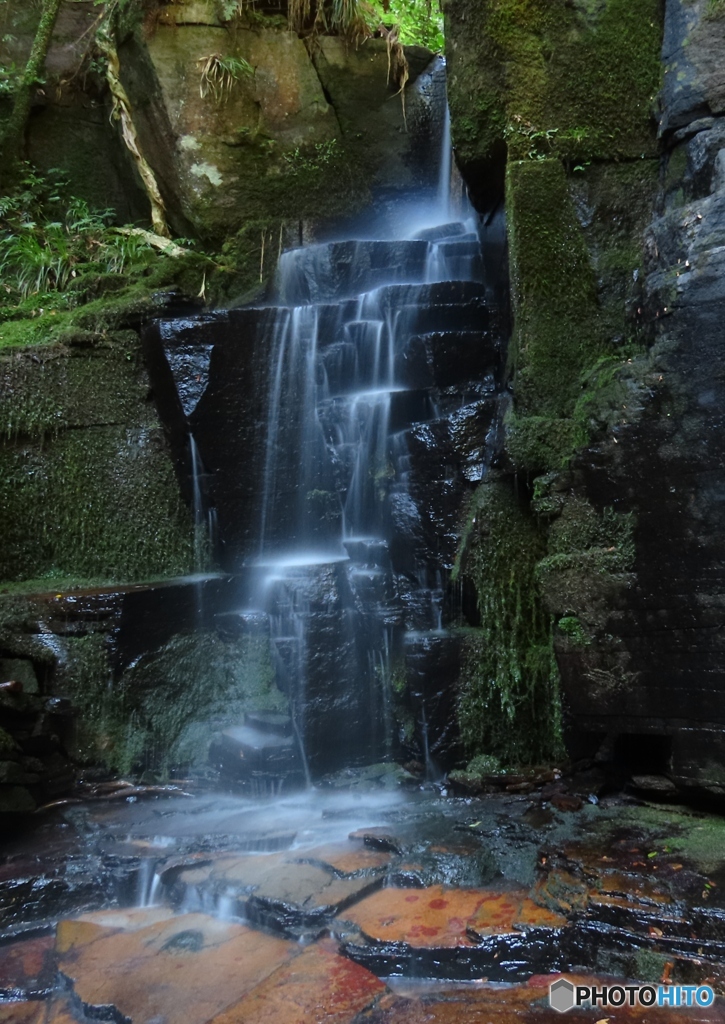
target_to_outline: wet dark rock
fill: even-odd
[[[217,317],[197,317],[187,321],[164,321],[161,327],[161,343],[185,417],[191,416],[207,384],[210,355],[214,340]]]
[[[401,787],[410,787],[416,783],[416,779],[402,766],[392,763],[383,763],[360,768],[344,769],[334,774],[324,776],[320,781],[320,785],[334,789],[348,789],[352,791],[372,792],[376,790],[395,790]]]
[[[36,807],[36,803],[27,788],[17,785],[0,785],[0,813],[7,814],[25,814],[34,811]]]
[[[680,128],[701,117],[725,112],[725,75],[722,64],[722,53],[725,46],[725,29],[721,18],[707,18],[708,6],[704,1],[692,6],[683,0],[667,0],[663,56],[665,67],[663,94],[663,114],[660,124],[660,133]]]
[[[677,792],[677,787],[671,780],[665,776],[651,775],[637,775],[632,777],[631,782],[631,786],[634,791],[640,793],[664,797],[668,796],[673,797]]]
[[[486,781],[481,775],[463,770],[453,770],[448,773],[446,777],[454,792],[466,795],[479,795],[487,791],[488,785]]]
[[[460,637],[456,633],[422,632],[409,632],[405,641],[405,655],[407,686],[406,698],[415,721],[415,734],[419,759],[424,760],[429,778],[441,777],[444,768],[460,759],[460,742],[453,706],[456,694],[444,681],[458,677],[461,652]]]
[[[574,794],[561,791],[553,793],[549,798],[549,801],[557,810],[567,812],[575,812],[581,810],[584,804],[583,800]]]
[[[421,239],[428,241],[436,241],[462,235],[466,232],[466,226],[461,222],[452,222],[431,228],[422,230],[417,233],[415,237]]]
[[[357,830],[349,834],[349,839],[356,841],[361,841],[364,845],[374,849],[390,852],[399,856],[402,852],[400,842],[394,835],[382,828],[368,828]]]
[[[260,731],[287,736],[291,735],[293,731],[293,722],[290,716],[276,712],[266,711],[254,711],[245,714],[245,722],[251,727]]]
[[[372,241],[352,241],[323,244],[309,247],[301,253],[295,253],[294,264],[285,254],[280,265],[280,290],[283,301],[290,304],[312,303],[344,298],[396,280],[403,282],[421,280],[424,276],[425,263],[428,255],[428,244],[422,241],[380,242]],[[287,270],[288,266],[294,267],[292,271]]]
[[[216,749],[211,756],[219,756],[226,770],[235,775],[244,776],[256,773],[284,776],[299,769],[299,760],[294,739],[291,735],[282,735],[250,725],[231,727],[221,733]]]
[[[31,785],[39,782],[39,776],[25,771],[18,762],[8,761],[0,761],[0,785]]]
[[[239,611],[225,612],[216,615],[214,620],[218,631],[225,637],[236,637],[242,635],[269,636],[270,627],[269,618],[267,613],[244,610]]]
[[[57,970],[52,954],[55,941],[53,934],[31,938],[27,938],[15,943],[0,944],[0,998],[14,1001],[45,998],[57,985]]]

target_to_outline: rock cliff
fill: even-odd
[[[567,744],[572,755],[613,762],[630,772],[665,776],[683,789],[720,795],[725,757],[722,625],[722,438],[719,389],[723,311],[723,80],[725,25],[720,5],[706,2],[556,2],[543,5],[505,0],[477,4],[451,0],[446,3],[454,145],[474,193],[489,209],[507,196],[514,330],[510,356],[512,401],[497,487],[513,488],[520,498],[519,514],[532,518],[547,546],[533,573],[542,602],[552,617],[553,641],[562,683]],[[484,564],[495,564],[492,535],[483,534]]]

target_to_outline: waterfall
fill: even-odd
[[[276,723],[251,712],[221,735],[219,761],[247,774],[253,786],[276,790],[290,776],[310,781],[334,770],[395,758],[425,762],[431,778],[448,737],[460,639],[454,631],[449,582],[466,494],[483,476],[494,439],[499,398],[501,336],[496,325],[495,292],[483,282],[482,236],[478,216],[458,203],[452,219],[450,121],[446,112],[442,62],[434,62],[427,85],[436,134],[430,145],[430,178],[394,202],[386,195],[347,236],[282,252],[270,302],[164,327],[172,367],[192,366],[204,393],[180,385],[188,399],[196,536],[203,536],[206,520],[203,500],[212,488],[219,512],[217,555],[236,588],[238,604],[215,616],[218,630],[268,639],[276,685],[287,698],[289,713]],[[195,352],[211,352],[207,371],[199,374]]]
[[[442,619],[444,580],[413,534],[420,512],[410,488],[410,426],[439,422],[441,401],[464,409],[470,396],[445,394],[436,376],[446,377],[444,344],[472,345],[479,305],[481,270],[480,245],[475,217],[451,223],[448,218],[451,173],[450,119],[446,111],[436,182],[427,218],[410,223],[392,239],[328,242],[285,252],[279,262],[276,305],[263,331],[268,401],[257,537],[256,580],[249,597],[250,606],[267,614],[278,673],[290,697],[292,716],[308,779],[319,743],[345,744],[349,761],[392,756],[396,743],[393,706],[395,666],[404,659],[406,639],[445,634]],[[407,609],[396,592],[396,570],[407,572]],[[425,712],[421,720],[425,762],[431,764]],[[355,731],[366,734],[364,749],[357,751]],[[315,718],[326,721],[327,737],[318,734]],[[343,735],[328,736],[336,722]],[[393,559],[392,546],[406,550]],[[347,715],[338,713],[347,702]]]

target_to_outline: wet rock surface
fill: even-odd
[[[585,805],[577,812],[556,810],[545,784],[533,794],[442,799],[434,788],[397,793],[331,789],[263,802],[209,794],[187,800],[68,807],[5,849],[0,899],[4,928],[0,938],[0,1021],[15,1024],[69,1024],[89,1020],[293,1024],[367,1024],[470,1021],[482,1024],[553,1021],[547,988],[562,973],[583,984],[599,979],[725,986],[724,825],[718,817],[621,799]],[[681,1019],[704,1024],[725,1020],[719,1000],[709,1009],[606,1010],[606,1020],[660,1024]],[[45,882],[49,875],[84,880],[83,898],[76,901]],[[602,1016],[573,1011],[574,1020],[600,1020]],[[30,885],[36,901],[17,902]],[[106,879],[90,892],[90,879]]]

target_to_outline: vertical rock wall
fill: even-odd
[[[462,168],[481,204],[492,207],[506,188],[514,326],[510,361],[514,404],[508,417],[502,473],[546,538],[547,552],[535,569],[539,596],[554,619],[554,644],[563,684],[566,733],[571,754],[613,759],[632,772],[668,775],[679,785],[719,792],[725,758],[725,653],[722,647],[722,433],[718,385],[723,313],[723,88],[725,21],[717,4],[698,3],[607,0],[603,3],[447,0],[454,143]]]

